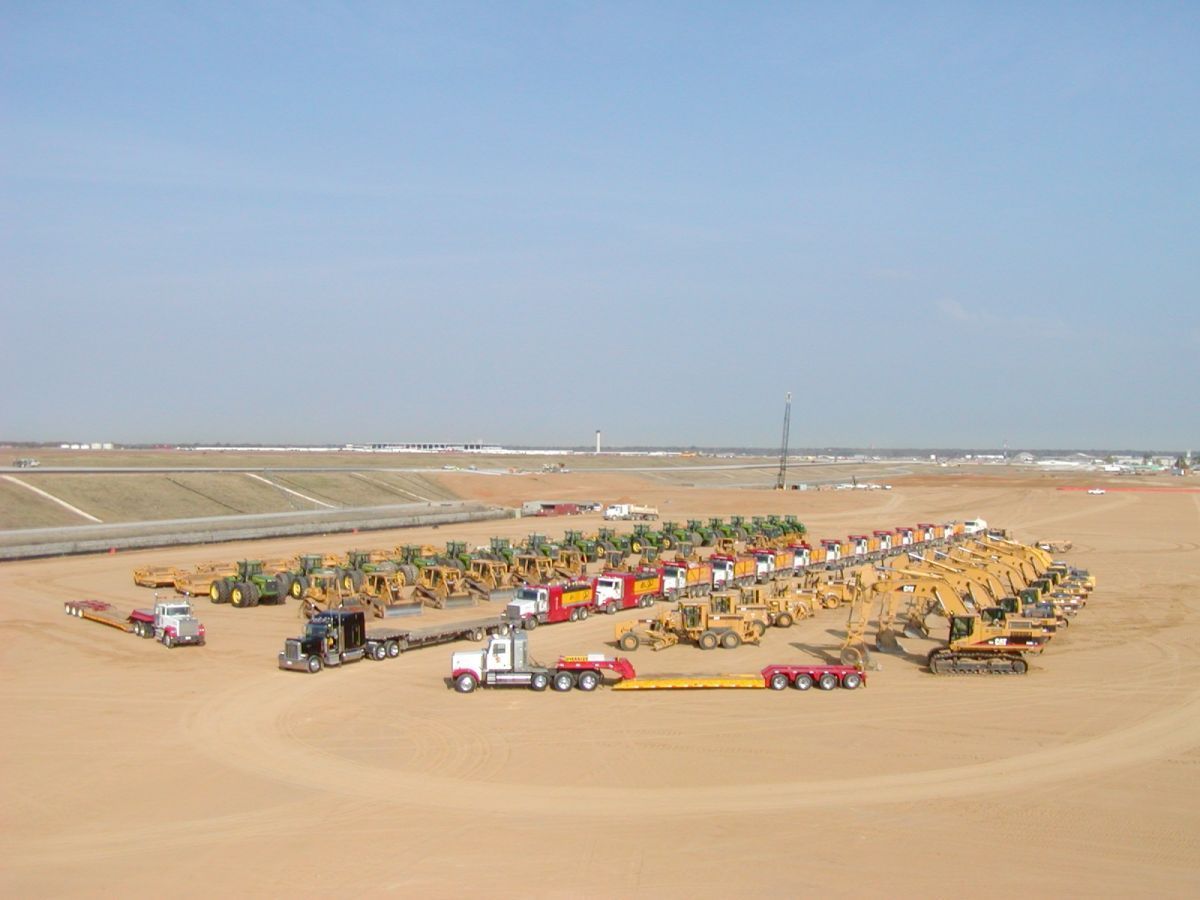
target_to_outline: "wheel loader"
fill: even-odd
[[[707,651],[719,647],[733,649],[744,643],[758,643],[760,639],[757,623],[749,617],[738,614],[715,614],[706,600],[681,600],[674,610],[664,610],[653,618],[618,623],[615,629],[615,641],[622,650],[631,651],[644,643],[657,650],[672,646],[682,640],[686,640]]]

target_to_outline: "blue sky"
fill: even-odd
[[[0,286],[2,293],[0,440],[337,442],[470,439],[523,444],[587,444],[598,427],[612,444],[772,445],[777,442],[785,390],[794,392],[793,445],[1195,448],[1200,378],[1200,5],[1190,3],[778,4],[548,3],[5,4],[1,7]]]

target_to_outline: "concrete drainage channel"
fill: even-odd
[[[0,560],[12,560],[193,544],[202,544],[290,536],[368,531],[511,518],[517,515],[517,510],[467,502],[439,502],[345,509],[215,517],[23,530],[0,532]]]

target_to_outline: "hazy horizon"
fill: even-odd
[[[1200,27],[1200,5],[1170,3],[1054,5],[852,3],[834,6],[619,3],[202,4],[62,4],[10,4],[0,13],[3,99],[0,377],[6,386],[0,428],[18,441],[65,433],[135,444],[169,433],[179,442],[333,443],[432,440],[587,446],[598,427],[607,443],[778,447],[785,391],[793,391],[792,444],[843,446],[1180,446],[1195,444],[1200,376],[1200,174]]]

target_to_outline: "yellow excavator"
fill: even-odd
[[[1010,619],[1003,609],[995,607],[979,610],[961,597],[945,579],[931,573],[910,574],[884,571],[889,576],[873,579],[865,572],[860,575],[847,624],[847,635],[841,651],[842,664],[865,666],[870,658],[865,636],[874,599],[880,599],[875,649],[885,652],[899,652],[900,647],[894,627],[903,606],[907,612],[904,630],[909,637],[928,636],[923,618],[933,612],[941,613],[948,619],[947,645],[933,649],[927,657],[928,669],[935,674],[1023,674],[1028,670],[1025,654],[1041,652],[1052,636],[1036,629],[1026,620]]]
[[[936,554],[940,559],[909,553],[905,569],[914,572],[927,572],[941,576],[962,596],[981,610],[997,607],[1004,610],[1007,616],[1029,621],[1030,627],[1036,628],[1047,634],[1054,634],[1060,626],[1065,626],[1067,619],[1056,612],[1050,603],[1025,603],[1017,592],[1007,593],[999,577],[980,567],[970,567],[957,561],[952,565],[948,562],[949,558],[946,554]]]

